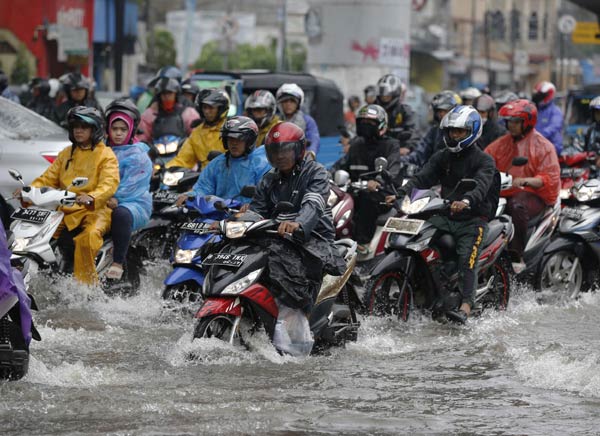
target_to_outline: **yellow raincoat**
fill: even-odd
[[[260,128],[256,142],[256,146],[258,147],[259,146],[264,145],[264,141],[267,134],[272,127],[277,124],[281,122],[280,118],[276,115],[274,116],[273,116],[269,123]]]
[[[176,156],[166,164],[166,168],[173,167],[178,167],[193,168],[198,162],[203,169],[208,163],[208,156],[209,152],[215,150],[224,153],[225,151],[220,135],[220,131],[224,123],[226,118],[222,117],[217,124],[208,127],[204,122],[194,129]]]
[[[115,194],[120,181],[119,176],[118,161],[112,150],[103,143],[99,143],[92,149],[86,150],[76,147],[71,157],[72,146],[67,147],[59,153],[58,157],[44,173],[32,182],[30,186],[39,187],[45,186],[60,189],[66,189],[75,177],[88,177],[88,182],[85,186],[68,188],[78,194],[86,194],[94,198],[94,202],[90,209],[82,205],[64,206],[59,209],[65,214],[61,227],[55,236],[56,238],[60,232],[65,226],[69,231],[79,228],[83,229],[74,239],[75,246],[74,259],[74,276],[78,281],[89,284],[97,283],[98,278],[95,266],[95,258],[103,243],[103,235],[110,229],[111,217],[111,211],[106,205],[107,201]]]

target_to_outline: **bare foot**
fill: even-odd
[[[471,311],[471,307],[470,304],[466,303],[462,303],[459,310],[463,311],[468,316],[469,316]]]

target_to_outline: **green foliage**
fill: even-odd
[[[149,53],[147,61],[151,63],[152,59],[154,60],[157,68],[170,65],[175,65],[176,61],[176,51],[174,38],[169,31],[161,29],[156,29],[154,32],[154,54],[153,58]]]
[[[25,50],[22,46],[18,49],[15,63],[12,71],[10,77],[11,83],[16,84],[23,84],[28,82],[30,77],[29,66]]]
[[[286,57],[288,65],[290,71],[296,72],[300,72],[304,71],[306,63],[307,54],[307,50],[305,46],[298,42],[294,42],[287,45],[286,50]]]
[[[224,60],[222,55],[219,51],[219,45],[218,41],[211,41],[203,45],[201,53],[199,57],[194,64],[194,68],[208,70],[219,70],[223,69]]]

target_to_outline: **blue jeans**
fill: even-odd
[[[112,217],[111,236],[114,244],[113,255],[113,262],[125,265],[128,248],[132,233],[133,227],[133,218],[131,213],[126,207],[119,206],[113,210]]]

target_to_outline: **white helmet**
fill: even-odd
[[[49,95],[51,98],[55,98],[61,86],[61,83],[59,79],[53,78],[51,78],[48,80],[50,88]]]
[[[303,101],[304,97],[304,93],[302,89],[298,85],[294,83],[285,83],[277,90],[276,95],[277,102],[280,103],[284,98],[291,97],[297,100],[298,107],[302,106]]]
[[[460,97],[464,100],[474,100],[480,96],[482,95],[481,91],[478,89],[474,87],[469,87],[465,89],[464,89],[459,93]]]

